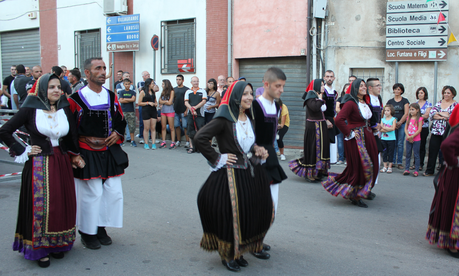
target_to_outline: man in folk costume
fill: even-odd
[[[380,128],[381,130],[380,124],[382,115],[384,110],[383,105],[382,99],[380,95],[382,87],[379,78],[367,78],[367,91],[370,99],[369,106],[373,113],[372,117],[370,121],[371,127],[373,131],[378,149],[378,164],[373,164],[379,168],[380,163],[381,165],[381,156],[380,154],[383,150],[383,148],[380,137]],[[378,184],[379,174],[379,169],[376,177],[375,184]],[[373,199],[373,196],[366,199]]]
[[[283,71],[276,67],[271,67],[266,72],[263,79],[264,93],[253,102],[253,106],[255,122],[255,131],[256,143],[258,146],[262,146],[268,151],[269,156],[263,166],[268,175],[270,182],[271,193],[275,211],[277,214],[279,183],[288,178],[280,165],[274,148],[274,141],[276,137],[278,121],[280,113],[280,105],[273,100],[280,98],[287,78]],[[270,245],[263,245],[263,251],[252,253],[255,257],[262,259],[267,259],[271,256],[265,252],[270,249]]]
[[[337,145],[335,142],[335,137],[339,132],[335,125],[334,118],[336,114],[335,110],[336,102],[337,97],[338,99],[338,94],[333,87],[333,83],[335,79],[334,71],[330,70],[326,70],[324,78],[325,84],[324,98],[325,104],[327,108],[324,112],[330,141],[330,163],[333,164],[337,162]]]
[[[103,245],[108,245],[113,242],[106,232],[105,227],[114,227],[121,228],[123,223],[123,197],[121,181],[121,176],[128,165],[127,154],[121,149],[120,145],[124,138],[126,122],[119,104],[116,94],[102,86],[105,82],[106,68],[102,58],[90,58],[84,62],[84,72],[88,79],[88,85],[70,96],[69,101],[71,110],[74,114],[78,127],[79,145],[81,154],[87,163],[83,169],[74,169],[77,203],[77,224],[83,245],[90,249],[98,249]]]

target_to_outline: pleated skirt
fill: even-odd
[[[335,196],[341,195],[344,199],[351,199],[359,197],[364,198],[368,197],[375,183],[379,168],[378,152],[375,139],[371,129],[366,127],[364,128],[359,128],[354,130],[356,137],[348,141],[344,140],[344,144],[347,162],[347,166],[341,174],[329,173],[327,180],[322,182],[323,187],[331,194]]]
[[[268,179],[262,167],[258,164],[254,169],[254,178],[250,169],[229,169],[223,168],[211,174],[199,191],[197,202],[204,234],[200,243],[201,248],[207,251],[217,251],[222,259],[237,259],[245,252],[261,251],[263,244],[263,240],[274,218],[273,204]]]
[[[23,171],[19,203],[19,207],[16,231],[13,246],[13,250],[18,251],[24,255],[25,259],[32,260],[37,260],[42,258],[53,252],[63,252],[71,250],[75,239],[76,202],[75,187],[69,156],[62,153],[59,147],[54,147],[54,154],[47,156],[35,156],[30,158],[25,164]]]
[[[455,168],[451,170],[445,169],[443,176],[439,179],[438,188],[432,202],[427,231],[426,238],[430,244],[435,244],[440,248],[459,249],[459,168]]]

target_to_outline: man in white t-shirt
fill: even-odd
[[[191,153],[195,152],[192,143],[194,136],[199,129],[205,124],[204,111],[203,107],[207,100],[207,94],[206,90],[199,88],[199,78],[195,75],[191,80],[192,87],[187,91],[185,93],[184,100],[188,111],[187,124],[187,131],[190,138],[190,147],[187,152]]]

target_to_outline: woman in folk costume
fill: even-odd
[[[55,74],[46,74],[39,78],[31,90],[18,113],[0,129],[0,137],[10,148],[10,155],[16,156],[16,162],[25,163],[22,176],[17,225],[13,249],[23,254],[25,259],[38,261],[39,266],[46,267],[50,264],[49,255],[59,259],[64,257],[64,252],[71,250],[75,239],[76,204],[75,187],[72,170],[71,160],[67,153],[71,153],[73,166],[84,167],[84,162],[79,155],[76,127],[66,96],[62,94],[60,79]],[[31,137],[31,146],[25,147],[14,139],[13,134],[15,130],[24,125]]]
[[[342,107],[335,120],[337,126],[344,136],[344,145],[347,158],[347,166],[341,174],[329,173],[328,179],[322,182],[323,187],[331,194],[335,196],[341,195],[344,199],[350,199],[353,204],[359,207],[368,207],[361,199],[372,199],[376,196],[371,191],[374,185],[379,168],[378,161],[378,150],[372,129],[370,127],[370,120],[372,116],[372,112],[369,106],[370,99],[366,92],[366,85],[363,79],[356,79],[349,87],[347,93],[343,98],[341,102]]]
[[[459,167],[459,127],[457,127],[459,123],[459,105],[454,108],[449,120],[452,129],[449,136],[441,143],[441,148],[446,164],[446,168],[442,171],[438,181],[438,185],[431,207],[426,238],[430,244],[435,244],[440,248],[445,248],[454,258],[459,258]]]
[[[253,116],[251,107],[253,99],[252,85],[243,81],[239,81],[232,84],[226,93],[218,110],[213,119],[200,130],[194,139],[194,144],[209,162],[212,172],[200,190],[197,200],[201,221],[204,233],[200,245],[206,251],[218,251],[224,265],[231,271],[239,271],[241,266],[248,266],[247,262],[241,255],[245,252],[260,252],[263,247],[263,240],[273,220],[273,206],[268,178],[261,164],[267,158],[268,154],[265,148],[254,145],[255,139],[252,120]],[[209,142],[215,135],[222,154],[217,153],[211,146]]]
[[[305,177],[308,182],[315,182],[323,176],[326,176],[330,165],[330,140],[325,117],[323,112],[326,107],[324,104],[323,96],[324,90],[324,83],[322,79],[314,79],[309,85],[307,89],[307,94],[305,98],[304,106],[306,106],[306,124],[304,138],[304,155],[302,158],[290,161],[289,166],[292,171],[298,176]]]

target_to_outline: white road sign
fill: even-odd
[[[428,37],[392,37],[386,38],[386,49],[412,49],[433,48],[447,48],[447,36],[443,37],[439,36],[432,36]]]

